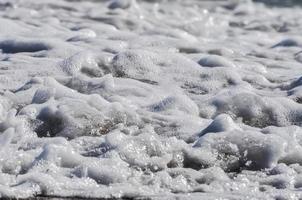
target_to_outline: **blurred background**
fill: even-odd
[[[302,5],[302,0],[252,0],[255,2],[262,2],[268,5],[275,6],[293,6]]]

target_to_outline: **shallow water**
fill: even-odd
[[[301,21],[302,13],[300,7],[269,7],[249,1],[198,1],[194,0],[178,1],[121,1],[14,0],[0,2],[0,120],[0,197],[27,198],[38,196],[101,198],[204,199],[301,199],[302,179],[302,53]]]

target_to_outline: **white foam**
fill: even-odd
[[[186,0],[182,1],[132,0],[94,1],[72,1],[62,0],[28,1],[13,0],[0,2],[0,61],[0,198],[24,198],[42,196],[97,198],[214,199],[301,199],[302,175],[302,148],[301,121],[302,117],[301,40],[301,8],[266,7],[248,0],[232,2]]]

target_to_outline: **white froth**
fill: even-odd
[[[12,0],[0,2],[0,192],[0,198],[25,198],[38,196],[49,197],[113,198],[194,199],[301,199],[302,177],[302,69],[301,7],[269,7],[250,1],[187,1],[143,0],[81,1],[57,0]]]

